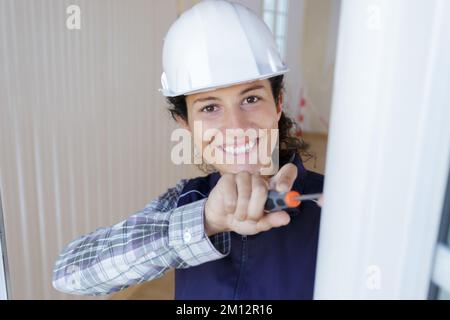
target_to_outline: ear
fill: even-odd
[[[283,97],[283,93],[282,90],[279,94],[279,97],[278,102],[276,106],[277,114],[278,121],[280,120],[282,111],[283,100],[284,96]]]
[[[181,117],[182,116],[176,115],[175,116],[176,122],[183,128],[189,131],[190,131],[190,128],[186,120]]]

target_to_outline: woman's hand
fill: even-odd
[[[264,207],[267,197],[268,189],[274,189],[279,192],[286,192],[290,190],[297,176],[297,169],[294,164],[288,163],[281,168],[276,175],[268,181],[262,176],[258,174],[251,174],[245,171],[234,174],[223,174],[216,185],[211,192],[205,206],[205,230],[208,236],[227,231],[233,231],[242,235],[252,235],[278,227],[286,225],[290,222],[290,216],[284,211],[279,211],[268,214],[264,212]]]
[[[323,195],[321,196],[320,197],[317,202],[317,204],[321,207],[323,207],[324,203],[324,197]]]

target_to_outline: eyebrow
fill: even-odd
[[[197,103],[198,102],[202,102],[211,100],[212,101],[218,101],[219,99],[215,97],[206,97],[204,98],[199,98],[195,100],[194,99],[193,105]]]
[[[259,89],[263,89],[266,88],[262,85],[255,85],[245,89],[240,92],[240,95],[243,95],[251,91]],[[216,101],[220,100],[219,98],[211,96],[207,97],[201,98],[194,100],[193,105],[197,103],[198,102],[212,101]]]
[[[244,94],[254,90],[260,89],[264,89],[265,87],[262,85],[255,85],[253,86],[252,86],[243,90],[244,91],[241,91],[240,95],[244,95]]]

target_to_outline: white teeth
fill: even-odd
[[[231,154],[236,155],[249,152],[255,145],[256,144],[256,140],[254,140],[249,143],[245,144],[245,146],[236,147],[236,148],[231,146],[227,146],[224,148],[225,152]]]

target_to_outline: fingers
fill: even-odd
[[[261,232],[270,230],[270,229],[287,225],[290,221],[290,216],[284,211],[279,211],[264,215],[257,223],[256,226],[257,232]]]
[[[221,192],[223,192],[224,206],[225,212],[229,214],[233,214],[235,212],[237,204],[237,192],[235,180],[234,175],[230,174],[223,174],[220,181],[221,185]]]
[[[285,192],[289,191],[292,187],[297,176],[297,168],[294,164],[290,163],[284,165],[278,172],[270,181],[270,188],[275,190],[279,192]]]
[[[224,174],[219,181],[221,185],[217,190],[217,199],[219,207],[225,206],[222,212],[226,211],[226,224],[228,229],[242,234],[254,234],[286,225],[290,222],[290,216],[284,211],[280,211],[267,214],[264,211],[264,207],[267,197],[269,187],[269,183],[262,178],[259,174],[251,174],[245,171],[234,174]],[[275,188],[280,192],[284,192],[290,190],[297,175],[297,168],[291,164],[283,166],[271,182],[275,184]],[[223,204],[220,206],[220,199],[223,199]]]
[[[238,196],[237,197],[237,203],[236,207],[235,216],[237,220],[242,221],[247,218],[247,211],[250,199],[252,192],[252,178],[249,172],[243,171],[238,173],[235,177],[237,189]]]
[[[252,190],[251,195],[247,211],[248,216],[247,217],[248,219],[256,221],[260,219],[264,213],[264,206],[267,198],[268,190],[268,186],[266,182],[258,175],[251,175]]]

